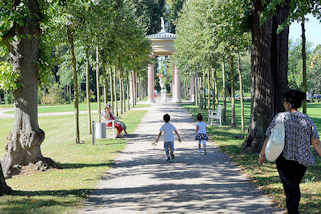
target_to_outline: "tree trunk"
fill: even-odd
[[[106,66],[107,62],[106,64],[106,59],[103,53],[102,54],[102,72],[103,76],[104,90],[104,104],[105,106],[108,102],[108,92],[107,75]]]
[[[9,177],[20,172],[21,167],[30,164],[34,164],[35,168],[41,170],[45,170],[51,167],[60,168],[49,158],[43,157],[40,147],[45,138],[45,132],[39,127],[38,120],[38,67],[40,47],[40,35],[41,37],[40,20],[41,14],[37,1],[27,1],[26,6],[29,10],[29,15],[23,25],[17,25],[13,27],[14,31],[14,37],[8,40],[6,44],[9,51],[9,55],[13,64],[13,68],[15,72],[20,74],[19,82],[21,86],[14,93],[15,104],[14,125],[8,136],[5,148],[6,152],[1,162],[0,175],[0,194],[6,194],[12,190],[6,183],[4,178]]]
[[[199,89],[198,74],[197,72],[195,76],[195,80],[194,83],[195,81],[194,91],[195,101],[195,105],[198,106],[199,104],[199,92],[198,88]]]
[[[215,110],[216,100],[215,102],[216,96],[216,81],[215,72],[215,68],[213,68],[211,69],[212,81],[211,87],[212,89],[212,110]]]
[[[127,93],[127,104],[128,108],[127,108],[129,112],[130,108],[130,96],[131,96],[129,87],[130,87],[129,83],[130,85],[129,78],[129,72],[126,72],[126,83],[127,81],[126,87],[127,91],[126,89]]]
[[[231,62],[230,60],[231,66],[231,78],[230,76],[231,87],[231,115],[232,113],[231,118],[231,127],[235,127],[236,126],[235,119],[235,95],[234,78],[235,75],[233,74],[235,73],[234,68],[234,57],[232,54],[230,57]]]
[[[76,67],[76,59],[74,51],[74,41],[73,30],[70,28],[68,28],[68,33],[67,31],[68,36],[68,40],[70,45],[70,49],[72,60],[72,65],[74,84],[74,107],[75,113],[74,111],[75,127],[76,131],[75,136],[75,143],[78,144],[80,143],[79,124],[79,98],[78,83],[78,79]]]
[[[90,96],[90,92],[89,83],[90,79],[89,74],[89,47],[87,44],[86,49],[86,96],[88,108],[88,121],[89,133],[92,134],[92,130],[91,117],[91,111]]]
[[[214,80],[215,92],[214,91],[215,95],[216,98],[215,99],[216,102],[215,103],[216,107],[219,103],[219,96],[218,83],[217,72],[215,68],[214,70],[214,78],[213,76]]]
[[[119,81],[120,85],[119,83],[120,99],[120,114],[121,116],[124,112],[124,96],[122,95],[124,95],[123,91],[124,93],[123,77],[123,71],[121,67],[120,70],[119,77]]]
[[[239,91],[240,97],[241,113],[241,129],[243,135],[244,132],[244,108],[243,91],[243,81],[241,69],[241,63],[240,54],[238,54],[238,66],[239,82]]]
[[[302,59],[302,91],[306,93],[307,91],[307,83],[306,58],[306,44],[305,27],[305,18],[306,17],[302,16],[302,20],[301,24],[302,34],[301,36],[302,40],[302,47],[301,51]],[[306,114],[307,112],[307,104],[306,100],[304,100],[303,105],[303,113]]]
[[[118,112],[118,99],[117,95],[116,78],[117,73],[116,75],[116,67],[113,68],[115,68],[114,71],[113,79],[114,89],[114,95],[115,101],[114,99],[115,103],[114,108],[114,114],[115,112],[117,117],[119,115]]]
[[[130,74],[130,88],[131,104],[133,108],[134,106],[135,100],[134,102],[135,96],[135,88],[134,75],[134,71],[131,71]]]
[[[248,149],[254,152],[259,152],[263,144],[265,136],[265,132],[273,117],[278,112],[283,110],[282,103],[282,95],[288,88],[287,72],[288,66],[288,38],[289,28],[287,27],[279,34],[277,34],[278,25],[282,23],[287,17],[289,13],[289,6],[287,5],[281,8],[278,8],[276,14],[272,19],[268,20],[263,24],[259,24],[260,14],[264,9],[260,0],[255,0],[254,3],[256,13],[252,17],[252,25],[251,29],[252,35],[251,77],[252,79],[252,104],[251,120],[249,128],[249,132],[247,138],[243,144],[243,149]]]
[[[136,97],[137,95],[137,101],[139,101],[140,97],[139,99],[139,95],[141,95],[140,91],[141,93],[140,88],[140,82],[141,84],[140,80],[139,73],[136,73],[137,81],[136,85],[137,83],[136,87],[138,88],[136,88],[137,92]]]
[[[10,194],[12,191],[11,187],[8,186],[5,180],[5,178],[2,170],[1,163],[0,165],[0,196],[4,195],[5,194]]]
[[[222,119],[223,123],[227,122],[226,121],[226,88],[225,67],[225,58],[223,55],[222,68],[222,82],[223,84],[222,88],[223,98],[223,104]]]
[[[137,72],[133,71],[133,108],[136,104],[137,100],[137,86],[136,77],[136,73]]]
[[[109,74],[110,82],[110,95],[111,101],[110,101],[113,107],[114,105],[114,95],[113,80],[113,69],[111,65],[110,67],[110,76]]]
[[[208,69],[207,77],[208,85],[208,101],[207,99],[208,104],[207,109],[210,109],[211,101],[211,97],[210,94],[211,96],[211,92],[210,81],[211,81],[210,78],[211,74],[210,76],[210,69]]]
[[[97,93],[96,91],[97,96],[97,100],[98,110],[98,121],[101,122],[101,109],[100,96],[100,92],[99,75],[99,49],[97,45],[96,50],[96,87]]]

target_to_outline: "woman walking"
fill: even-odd
[[[285,128],[285,143],[283,151],[276,161],[277,168],[283,187],[286,198],[286,205],[289,214],[299,214],[299,204],[301,196],[300,185],[302,179],[308,167],[314,164],[314,158],[310,147],[311,143],[320,157],[321,155],[321,145],[319,136],[316,128],[310,117],[298,111],[306,97],[304,92],[297,90],[290,90],[284,95],[283,104],[286,111],[278,114],[274,117],[266,132],[266,138],[259,157],[259,163],[263,164],[265,157],[265,148],[272,129],[277,123],[282,122]]]

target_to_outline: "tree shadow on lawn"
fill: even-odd
[[[75,169],[79,168],[96,167],[110,167],[114,166],[113,160],[112,162],[111,160],[106,163],[87,164],[79,163],[58,163],[62,168],[63,169]]]
[[[3,209],[0,213],[11,214],[41,214],[48,214],[48,209],[45,208],[50,207],[62,207],[60,208],[67,207],[71,207],[75,206],[75,202],[59,202],[51,199],[47,200],[37,199],[30,199],[23,198],[15,200],[10,199],[10,204],[8,207],[8,201],[0,202],[0,208],[3,207]],[[27,195],[19,194],[17,195],[21,196],[25,196]],[[45,210],[41,210],[42,207]]]
[[[209,136],[213,136],[217,141],[226,141],[228,137],[230,141],[231,140],[243,140],[239,138],[245,136],[240,133],[231,133],[227,131],[220,131],[214,128],[215,127],[210,127],[208,131]],[[226,130],[229,130],[229,128],[226,128]],[[220,129],[222,128],[221,126]],[[245,141],[245,138],[244,139]]]
[[[308,213],[311,214],[318,214],[320,213],[321,201],[321,193],[305,193],[301,191],[301,194],[302,198],[306,198],[308,200],[301,200],[300,205],[300,209],[302,213],[306,213],[304,211],[308,210],[312,210]]]
[[[27,191],[15,190],[9,195],[16,196],[24,196],[28,197],[37,196],[51,196],[64,197],[70,195],[79,196],[77,197],[86,198],[89,192],[95,190],[93,189],[72,189],[70,190],[50,190],[32,191]]]
[[[49,207],[55,207],[55,210],[61,208],[61,210],[65,210],[65,207],[74,207],[78,205],[78,199],[68,200],[62,200],[60,201],[54,198],[55,197],[64,198],[70,196],[74,196],[78,197],[82,199],[86,199],[88,195],[94,189],[75,189],[71,190],[61,190],[27,191],[15,190],[10,194],[10,198],[7,200],[0,200],[1,213],[10,214],[19,214],[19,213],[23,214],[27,213],[38,214],[47,214],[54,209]],[[43,199],[38,197],[52,197],[52,199]],[[61,213],[57,211],[53,213]]]

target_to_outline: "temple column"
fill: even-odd
[[[190,93],[191,101],[194,102],[195,96],[195,92],[194,85],[195,87],[194,80],[195,79],[194,75],[192,75],[190,81],[191,79],[190,86]]]
[[[154,66],[153,64],[149,64],[148,67],[148,102],[150,103],[154,103]]]
[[[174,76],[175,92],[174,101],[177,102],[181,102],[181,84],[179,74],[179,72],[175,63],[174,68]]]
[[[175,92],[176,94],[175,85],[175,65],[173,62],[172,73],[172,88],[171,86],[172,94],[172,98],[175,98],[176,97]]]
[[[129,93],[130,103],[133,107],[134,105],[134,84],[133,71],[130,71],[129,80],[129,86],[130,88]]]

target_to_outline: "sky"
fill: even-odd
[[[305,17],[309,19],[309,21],[306,21],[305,27],[306,31],[306,36],[307,42],[309,42],[313,43],[313,47],[316,47],[319,43],[321,46],[321,25],[320,20],[318,20],[311,15],[309,15]],[[295,22],[290,25],[290,32],[289,36],[291,40],[295,41],[301,38],[301,22]]]

